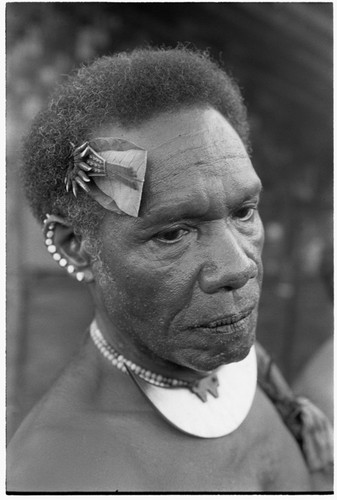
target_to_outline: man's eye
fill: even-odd
[[[176,228],[164,231],[163,231],[159,233],[155,236],[155,239],[165,243],[174,243],[182,239],[184,235],[188,233],[189,232],[185,229],[181,228]]]
[[[243,207],[238,210],[236,210],[234,214],[235,218],[239,219],[242,221],[246,221],[250,220],[253,216],[257,207],[253,206],[255,207],[249,206],[251,207]]]

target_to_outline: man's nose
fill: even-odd
[[[210,240],[207,253],[207,260],[204,264],[200,272],[199,281],[201,289],[206,293],[214,293],[220,289],[234,290],[243,287],[249,279],[256,277],[258,273],[258,268],[256,263],[248,256],[240,239],[230,228],[227,227],[217,228],[216,233]]]

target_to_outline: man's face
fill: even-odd
[[[254,340],[262,276],[261,253],[263,242],[263,229],[257,209],[261,184],[252,166],[241,140],[222,115],[212,109],[192,109],[159,116],[139,127],[128,130],[109,126],[98,132],[100,136],[125,138],[148,150],[148,165],[139,217],[122,216],[109,212],[103,222],[100,234],[102,245],[99,264],[96,268],[96,285],[106,309],[112,327],[119,338],[127,338],[135,349],[153,360],[201,371],[213,370],[223,364],[241,360],[247,355]]]

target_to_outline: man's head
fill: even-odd
[[[225,74],[205,57],[185,51],[143,51],[97,61],[93,66],[83,70],[61,89],[42,119],[38,119],[26,147],[28,157],[26,179],[29,195],[37,215],[43,217],[45,212],[60,214],[73,226],[79,237],[71,238],[72,230],[58,231],[56,244],[73,265],[88,265],[95,279],[92,286],[98,312],[104,320],[116,346],[126,355],[140,364],[154,363],[169,371],[173,367],[205,372],[247,356],[254,339],[262,273],[261,258],[263,231],[257,208],[261,186],[247,153],[247,130],[245,112],[238,90]],[[65,190],[63,181],[67,168],[68,141],[78,144],[98,137],[115,138],[135,144],[147,151],[147,167],[140,210],[137,218],[105,210],[85,193],[76,198]],[[94,235],[99,244],[99,254],[93,259],[87,256],[84,243]]]
[[[91,65],[84,67],[57,88],[46,110],[38,115],[26,140],[24,150],[24,179],[27,195],[34,213],[41,222],[46,213],[56,213],[65,217],[78,232],[88,231],[94,233],[105,211],[82,192],[77,200],[65,191],[63,181],[67,168],[71,142],[78,145],[93,137],[93,130],[100,128],[106,123],[120,125],[126,128],[137,125],[160,113],[197,105],[202,106],[211,106],[220,111],[238,133],[246,147],[248,146],[248,129],[245,110],[239,90],[233,80],[204,54],[182,49],[166,50],[151,49],[136,51],[98,59]]]

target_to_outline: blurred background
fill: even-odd
[[[189,42],[191,46],[207,50],[232,73],[241,86],[248,108],[252,132],[253,162],[264,184],[261,212],[266,232],[264,256],[265,276],[259,317],[258,338],[279,364],[289,382],[293,383],[311,356],[324,350],[329,363],[332,359],[331,337],[333,328],[332,305],[333,294],[332,267],[332,169],[333,154],[332,95],[332,3],[59,3],[7,3],[7,340],[7,430],[10,437],[31,407],[47,389],[76,351],[92,316],[92,307],[84,285],[74,282],[56,264],[45,250],[41,230],[30,214],[19,181],[21,139],[36,114],[45,103],[52,88],[77,66],[98,56],[149,44],[175,46],[177,42]],[[333,384],[330,371],[326,384]]]

